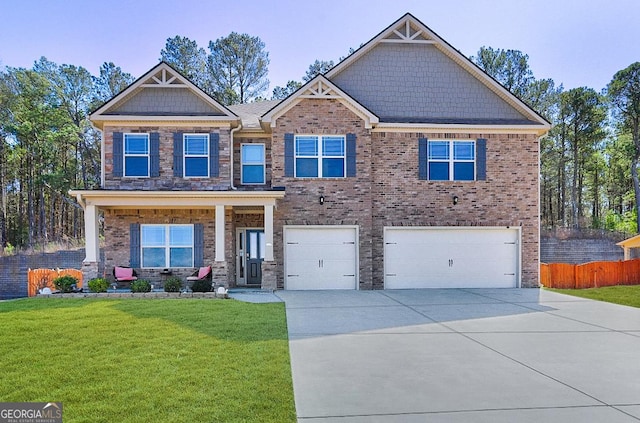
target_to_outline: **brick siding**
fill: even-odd
[[[226,190],[230,188],[230,155],[229,148],[230,130],[204,126],[188,127],[154,126],[133,126],[129,127],[121,126],[115,127],[111,126],[104,129],[103,136],[105,184],[103,189],[134,190]],[[148,178],[124,177],[113,177],[113,132],[132,133],[147,133],[156,132],[160,134],[160,176]],[[219,133],[219,162],[220,168],[219,177],[211,178],[194,178],[174,177],[173,168],[173,137],[175,132],[190,133]]]

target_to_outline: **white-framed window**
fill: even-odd
[[[295,177],[302,178],[344,178],[346,171],[345,146],[345,136],[335,135],[326,136],[312,135],[296,135],[295,140]]]
[[[194,267],[194,225],[190,224],[143,224],[140,226],[141,234],[141,267],[146,268],[167,268]]]
[[[149,138],[149,134],[143,133],[126,133],[124,136],[124,170],[123,175],[126,177],[149,177],[150,171]]]
[[[184,177],[188,178],[193,177],[209,177],[209,134],[184,134],[183,138],[184,142]]]
[[[265,144],[241,144],[241,184],[265,184]]]
[[[476,154],[474,141],[458,141],[428,140],[428,180],[458,181],[471,181],[475,180],[475,164]]]

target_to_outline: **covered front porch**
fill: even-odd
[[[70,192],[84,209],[86,255],[82,267],[85,281],[97,277],[110,277],[114,266],[129,266],[137,268],[143,278],[160,281],[168,273],[183,279],[198,266],[211,266],[216,283],[231,286],[235,285],[237,268],[237,257],[236,236],[240,221],[234,216],[249,214],[259,217],[259,224],[261,231],[261,282],[258,286],[264,289],[276,289],[277,285],[275,270],[273,233],[274,229],[274,210],[278,200],[284,197],[285,191],[157,191],[79,190]],[[192,266],[180,265],[172,266],[172,248],[167,248],[167,261],[162,264],[149,264],[144,246],[131,232],[145,226],[166,226],[168,232],[172,226],[191,225],[196,229],[192,243],[191,260]],[[104,222],[104,262],[100,263],[100,222]]]

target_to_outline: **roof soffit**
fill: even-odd
[[[531,120],[541,125],[548,130],[551,126],[548,121],[510,92],[471,61],[411,14],[407,13],[342,61],[328,71],[325,75],[327,79],[331,80],[379,44],[390,43],[421,44],[434,46],[478,80],[520,113]]]

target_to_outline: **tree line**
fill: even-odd
[[[541,139],[541,161],[540,178],[541,222],[544,227],[562,227],[602,229],[636,233],[640,224],[637,211],[640,204],[640,187],[637,168],[640,157],[640,62],[636,62],[614,74],[608,86],[599,92],[589,87],[581,87],[565,90],[562,85],[556,86],[552,79],[536,79],[528,64],[528,56],[517,50],[507,50],[482,47],[472,59],[476,64],[549,121],[553,126],[550,132]]]
[[[33,247],[51,242],[78,239],[83,236],[82,211],[68,193],[68,189],[94,189],[100,186],[100,134],[88,120],[89,114],[132,83],[134,78],[112,62],[104,62],[95,76],[82,66],[53,63],[42,56],[31,69],[7,67],[0,70],[0,245],[5,250]],[[471,60],[482,69],[553,124],[553,128],[541,141],[541,220],[544,227],[584,227],[637,232],[640,186],[637,169],[640,155],[640,63],[635,63],[613,75],[610,83],[600,92],[588,86],[566,90],[551,79],[537,79],[530,68],[527,55],[519,51],[482,47]],[[335,65],[333,61],[315,60],[300,80],[289,80],[284,87],[277,87],[267,96],[269,55],[263,42],[257,37],[233,32],[228,36],[209,42],[207,51],[190,38],[178,36],[167,39],[159,59],[167,62],[223,105],[285,98],[317,75],[325,73]]]

